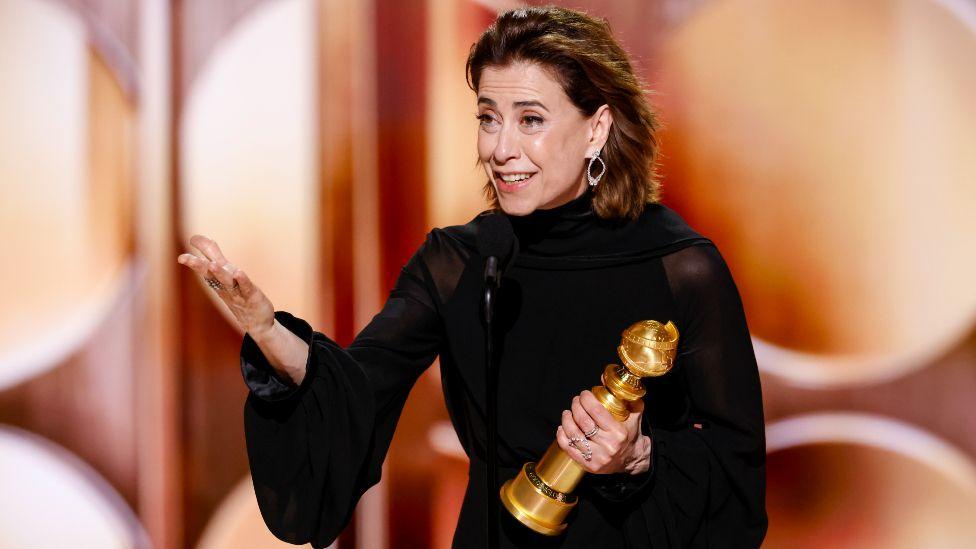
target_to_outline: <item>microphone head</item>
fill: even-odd
[[[478,228],[476,239],[479,254],[485,257],[498,257],[500,270],[504,271],[512,261],[517,254],[518,244],[511,222],[505,214],[496,212],[484,216]]]

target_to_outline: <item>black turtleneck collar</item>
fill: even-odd
[[[592,209],[593,191],[588,187],[580,196],[558,206],[547,209],[537,209],[523,216],[504,214],[510,220],[519,243],[521,252],[548,255],[546,250],[554,245],[558,246],[558,241],[565,241],[580,237],[594,224],[599,221]]]
[[[641,215],[635,220],[605,220],[596,215],[592,207],[594,197],[599,191],[588,187],[582,195],[561,205],[547,209],[537,209],[524,216],[505,214],[511,222],[518,241],[518,255],[515,260],[515,266],[538,269],[570,270],[584,268],[594,268],[627,263],[659,255],[697,243],[710,241],[691,228],[675,211],[660,203],[646,205]],[[451,232],[474,248],[479,221],[493,210],[485,210],[465,226],[455,226],[457,230]]]

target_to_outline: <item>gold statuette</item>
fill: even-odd
[[[554,442],[553,442],[538,463],[530,462],[525,464],[519,474],[505,483],[500,490],[500,496],[504,505],[517,520],[538,533],[554,536],[560,534],[566,527],[565,518],[576,503],[577,497],[571,494],[586,471]],[[603,372],[603,384],[590,390],[615,419],[622,422],[630,415],[633,403],[645,396],[642,378],[665,375],[672,367],[678,343],[678,330],[670,320],[666,325],[654,320],[644,320],[631,325],[622,332],[621,342],[617,349],[620,358],[624,365],[608,364]]]

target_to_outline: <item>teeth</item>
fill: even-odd
[[[507,182],[514,182],[523,180],[529,178],[532,174],[509,174],[511,175],[505,174],[507,175],[501,175],[502,179]]]

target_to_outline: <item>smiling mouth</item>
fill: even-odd
[[[510,192],[524,187],[533,181],[537,172],[529,172],[507,175],[508,181],[505,180],[500,173],[496,171],[494,174],[496,184],[499,190],[506,192]]]

